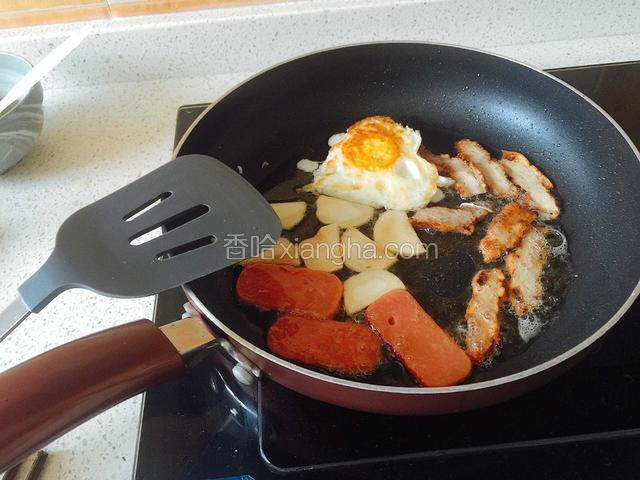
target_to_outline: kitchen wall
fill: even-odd
[[[28,26],[110,18],[184,11],[266,3],[278,0],[0,0],[0,28],[11,28]]]
[[[637,0],[616,0],[605,4],[600,0],[534,0],[530,1],[498,0],[297,0],[286,2],[213,9],[180,13],[115,18],[91,22],[94,28],[93,34],[45,79],[45,88],[63,88],[119,82],[132,82],[201,77],[238,72],[249,73],[305,53],[338,45],[376,41],[426,41],[458,44],[493,51],[544,67],[597,63],[611,58],[611,52],[616,52],[615,61],[637,60],[640,50],[640,8]],[[36,62],[81,24],[65,24],[0,31],[0,50],[12,51]]]

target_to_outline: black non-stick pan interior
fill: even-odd
[[[566,295],[553,324],[521,353],[483,372],[476,380],[492,379],[524,370],[563,354],[595,333],[616,314],[637,285],[640,268],[637,241],[640,234],[640,168],[636,154],[624,135],[589,101],[543,73],[499,57],[457,47],[426,44],[377,44],[348,47],[314,54],[276,67],[246,82],[217,103],[195,127],[181,147],[179,154],[202,153],[216,157],[234,168],[241,166],[244,176],[264,192],[293,173],[300,158],[325,159],[328,137],[367,115],[387,115],[422,132],[425,145],[437,152],[451,151],[454,139],[473,138],[496,152],[502,149],[522,151],[554,181],[562,209],[561,223],[569,241],[573,278],[568,284]],[[247,319],[248,311],[238,307],[233,291],[234,271],[226,270],[192,282],[189,286],[217,318],[254,345],[264,348],[265,330]]]

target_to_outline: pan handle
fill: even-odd
[[[0,472],[5,471],[28,455],[84,421],[118,403],[154,385],[183,373],[186,367],[181,354],[214,339],[205,327],[197,324],[198,320],[189,318],[174,323],[160,329],[148,320],[139,320],[91,335],[46,352],[0,374]],[[195,325],[200,331],[195,337],[188,335]]]

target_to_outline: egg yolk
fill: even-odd
[[[394,138],[380,132],[368,131],[356,131],[351,134],[341,142],[342,152],[346,159],[357,168],[364,169],[371,171],[379,171],[387,169],[394,165],[399,156],[399,148]]]

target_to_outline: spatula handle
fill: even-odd
[[[72,342],[45,353],[0,374],[0,472],[4,471],[32,452],[89,418],[119,402],[169,378],[179,375],[185,370],[185,365],[177,348],[161,330],[148,320],[142,320],[110,329]]]
[[[57,296],[64,291],[75,286],[67,279],[74,278],[72,267],[72,262],[68,262],[63,255],[54,249],[51,255],[42,266],[18,287],[18,291],[22,300],[31,312],[38,313]]]
[[[10,334],[24,319],[28,317],[31,312],[20,297],[16,297],[4,310],[0,311],[0,342]]]

